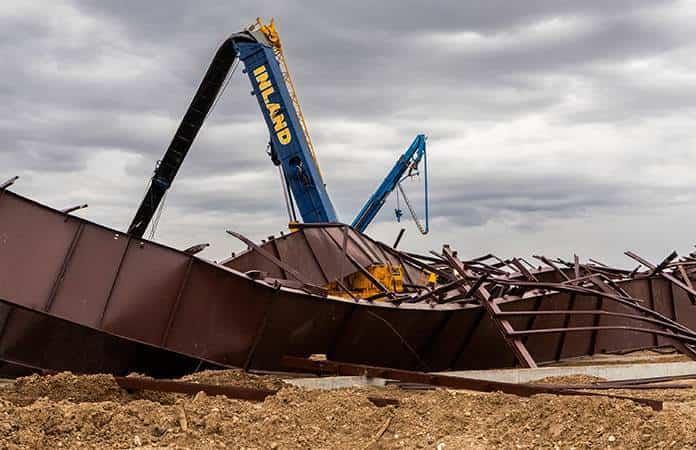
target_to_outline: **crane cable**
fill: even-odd
[[[163,196],[162,200],[158,208],[154,219],[151,226],[151,230],[148,236],[148,240],[154,240],[156,231],[162,215],[167,195],[166,191]]]
[[[401,215],[403,214],[400,205],[400,197],[403,197],[403,202],[407,207],[411,216],[419,231],[423,235],[429,234],[429,202],[428,198],[429,194],[428,177],[427,155],[424,151],[423,157],[424,165],[424,190],[425,212],[425,225],[422,223],[410,201],[402,185],[403,182],[408,178],[413,178],[419,176],[419,173],[416,166],[414,174],[412,167],[407,175],[402,178],[397,184],[396,197],[396,213],[397,221],[400,221]]]
[[[232,77],[236,71],[236,70],[239,65],[239,59],[237,58],[234,63],[226,78],[225,82],[222,88],[218,93],[215,100],[210,109],[206,115],[205,120],[215,108],[224,93],[230,82]]]
[[[294,203],[292,199],[292,194],[289,189],[288,183],[284,173],[283,167],[279,163],[278,167],[278,171],[284,199],[289,221],[290,222],[297,222],[297,218]],[[270,156],[270,142],[267,148],[267,152]]]
[[[400,192],[404,202],[408,209],[412,218],[418,229],[421,234],[424,235],[428,233],[428,230],[426,229],[417,215],[414,209],[403,188],[401,183],[398,183],[397,200],[398,202],[398,193]]]

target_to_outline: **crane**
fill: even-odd
[[[296,206],[304,222],[337,222],[337,216],[323,180],[316,155],[299,103],[283,52],[282,45],[273,20],[267,25],[258,18],[256,23],[244,31],[234,34],[224,41],[217,51],[164,156],[157,164],[146,193],[128,229],[129,234],[139,237],[143,236],[173,181],[207,116],[214,105],[227,79],[241,61],[249,78],[270,134],[270,155],[274,164],[279,167],[287,201]]]
[[[337,222],[338,218],[325,185],[316,154],[287,63],[280,38],[273,19],[266,25],[259,17],[255,24],[225,40],[218,49],[165,154],[157,164],[145,195],[128,229],[128,233],[137,237],[142,237],[153,219],[205,120],[217,101],[226,83],[241,61],[253,87],[252,94],[256,97],[269,132],[269,154],[273,163],[279,168],[284,195],[291,223],[297,221],[295,207],[305,223]],[[428,233],[427,160],[425,156],[425,135],[418,135],[409,149],[403,155],[353,222],[355,230],[362,231],[368,226],[393,190],[398,187],[406,205],[421,232]],[[426,160],[426,207],[425,226],[422,225],[400,184],[404,176],[416,175],[421,158]],[[397,221],[404,214],[397,208]]]
[[[354,219],[351,225],[357,231],[364,232],[367,227],[373,220],[385,203],[389,195],[398,187],[397,196],[400,194],[420,232],[426,235],[429,231],[429,200],[426,143],[426,135],[418,134],[410,146],[401,156],[391,170]],[[414,176],[419,173],[418,169],[421,159],[424,163],[425,225],[420,221],[401,184],[406,179]],[[397,220],[400,221],[403,212],[397,205],[396,214]]]

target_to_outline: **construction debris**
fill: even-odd
[[[628,251],[627,255],[641,264],[632,270],[613,268],[601,263],[536,256],[538,267],[523,258],[504,259],[491,255],[465,260],[449,247],[425,256],[392,248],[341,224],[313,224],[257,244],[236,232],[230,233],[247,243],[248,250],[219,264],[143,239],[134,238],[3,190],[0,199],[0,275],[0,361],[0,374],[10,376],[44,370],[123,375],[133,372],[159,377],[182,376],[197,370],[228,368],[283,370],[282,357],[324,354],[331,361],[427,372],[448,370],[532,367],[596,354],[671,347],[693,360],[696,341],[696,291],[691,278],[696,270],[696,254],[680,258],[673,253],[657,264]]]

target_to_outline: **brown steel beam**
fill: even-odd
[[[475,293],[480,293],[480,291],[484,282],[487,281],[489,274],[484,274],[476,280],[472,286],[463,294],[463,299],[474,298]]]
[[[117,384],[122,388],[129,391],[149,390],[158,392],[179,393],[192,395],[201,392],[211,396],[220,395],[239,400],[262,402],[268,397],[277,394],[279,390],[271,389],[251,388],[227,385],[219,385],[205,384],[168,380],[162,380],[134,377],[114,377]],[[399,401],[395,399],[371,396],[366,397],[376,406],[399,405]]]
[[[84,223],[81,222],[78,226],[73,236],[73,238],[67,251],[58,274],[54,282],[49,295],[43,309],[46,313],[49,311],[65,276],[66,271],[85,227]]]
[[[542,311],[502,311],[496,315],[501,317],[512,316],[510,317],[523,316],[556,315],[564,315],[568,316],[577,315],[590,315],[594,316],[598,315],[618,317],[628,318],[633,320],[647,322],[656,324],[666,328],[672,328],[673,324],[661,320],[629,313],[623,313],[601,310],[546,310]],[[676,330],[683,331],[679,328],[675,327]]]
[[[556,384],[539,384],[542,386],[558,388],[588,390],[615,390],[619,389],[642,390],[669,389],[691,389],[694,387],[689,384],[669,383],[671,384],[652,384],[644,383],[646,384],[626,385],[609,383],[605,384],[601,383],[595,384],[564,384],[560,385]]]
[[[330,283],[331,281],[319,259],[312,244],[303,229],[298,232],[301,234],[302,238],[306,244],[310,254],[317,267],[318,267],[321,274],[324,279],[326,284]],[[325,231],[322,229],[323,233]]]
[[[445,294],[451,290],[455,289],[459,286],[467,282],[469,280],[462,278],[451,282],[447,283],[432,290],[430,290],[422,294],[407,300],[406,303],[416,303],[432,297],[437,296],[441,294]]]
[[[618,325],[602,325],[600,326],[587,326],[564,328],[552,328],[525,330],[514,330],[509,333],[512,336],[521,336],[567,332],[597,331],[612,330],[623,330],[644,333],[655,334],[679,341],[686,341],[691,345],[696,345],[696,338],[680,334],[675,334],[665,331],[630,326]]]
[[[686,291],[690,294],[696,296],[696,290],[684,283],[679,280],[671,274],[660,271],[659,275],[680,287]],[[651,273],[657,270],[659,267],[652,263],[648,261],[631,251],[626,251],[624,254],[644,265],[650,269],[651,269]]]
[[[573,266],[575,278],[580,278],[581,274],[580,273],[580,267],[579,258],[577,254],[574,254],[574,262]]]
[[[88,208],[89,204],[82,204],[78,205],[62,209],[63,210],[59,210],[66,215],[78,210]]]
[[[601,394],[565,388],[560,386],[550,386],[527,384],[519,384],[467,378],[413,371],[401,370],[388,368],[328,361],[322,361],[286,356],[281,361],[286,368],[323,374],[329,373],[339,375],[378,377],[411,383],[416,383],[451,388],[487,392],[502,392],[526,397],[539,394],[598,396],[626,399],[648,406],[656,410],[662,410],[662,402],[658,400]]]
[[[497,318],[496,314],[501,312],[500,308],[493,300],[487,289],[483,286],[479,286],[477,292],[479,295],[479,300],[506,343],[512,351],[520,365],[524,367],[533,368],[537,367],[536,363],[530,353],[521,339],[511,338],[514,329],[510,323],[506,320]],[[456,258],[448,247],[443,247],[443,255],[454,270],[462,277],[469,278],[473,275],[458,258]],[[470,292],[466,291],[461,286],[457,288],[465,295],[470,295]]]
[[[693,290],[694,288],[692,281],[688,274],[684,268],[684,265],[680,264],[677,266],[680,274],[683,280],[689,288]],[[689,299],[692,304],[692,305],[696,305],[696,296],[692,295],[689,291],[686,291]]]
[[[534,258],[538,259],[550,267],[562,277],[565,281],[569,281],[570,277],[563,271],[554,263],[543,255],[533,255]]]
[[[555,290],[598,296],[601,299],[609,299],[662,320],[669,323],[674,327],[679,329],[684,333],[696,336],[696,332],[652,309],[639,304],[640,300],[629,297],[613,294],[609,287],[600,281],[599,284],[603,286],[603,290],[597,290],[564,284],[558,283],[548,283],[542,282],[536,283],[495,278],[492,281],[496,283],[535,287],[539,288],[544,287]],[[602,309],[601,302],[596,309]],[[518,300],[525,300],[521,298]]]
[[[510,262],[527,280],[535,282],[539,280],[521,263],[521,261],[517,258],[513,258]]]
[[[398,246],[406,230],[405,228],[401,228],[397,236],[393,245],[392,244],[392,248],[396,249]]]
[[[608,268],[610,267],[606,264],[595,259],[591,258],[589,258],[589,262],[591,262],[602,267]]]
[[[195,394],[202,391],[208,395],[221,395],[236,399],[252,401],[263,401],[266,397],[276,394],[276,390],[263,389],[232,386],[216,385],[187,382],[167,380],[162,380],[134,377],[114,377],[117,384],[124,389],[132,391],[147,390],[162,392],[189,394]]]
[[[310,284],[308,280],[296,270],[288,264],[275,257],[248,238],[241,234],[227,229],[227,233],[243,242],[261,256],[289,274],[302,283]]]
[[[653,275],[662,272],[676,257],[677,259],[678,253],[674,251],[668,255],[665,259],[656,266],[649,271],[648,276]]]
[[[119,262],[105,302],[100,315],[98,323],[98,327],[101,328],[110,302],[119,280],[123,267],[125,261],[133,239],[130,235],[126,235],[126,240],[122,254],[121,254]]]
[[[424,255],[412,252],[404,251],[403,250],[399,251],[399,252],[411,258],[420,259],[418,260],[423,260],[435,263],[443,263],[443,261],[441,257],[436,257],[428,255]]]
[[[388,251],[398,258],[401,258],[410,264],[418,268],[434,273],[439,276],[443,279],[449,281],[454,281],[454,279],[451,274],[450,274],[445,271],[431,265],[425,263],[416,258],[410,253],[399,251],[390,247],[385,247],[385,250]],[[431,261],[434,263],[441,263],[441,261]],[[434,257],[429,259],[434,260]]]
[[[296,229],[319,228],[333,228],[348,227],[348,225],[342,223],[334,222],[324,222],[306,223],[302,223],[292,222],[287,225],[291,229]]]
[[[555,360],[560,361],[563,351],[567,334],[562,332],[555,352]],[[569,310],[573,310],[576,301],[577,295],[574,293],[569,295],[570,297],[568,306]],[[563,327],[566,328],[569,326],[571,317],[570,314],[566,314],[564,318]]]
[[[326,296],[326,291],[325,289],[310,282],[296,270],[288,264],[280,260],[252,241],[241,234],[227,229],[227,233],[235,237],[245,243],[260,255],[275,265],[294,277],[294,278],[303,283],[303,290],[304,290],[313,294],[322,296]]]
[[[180,282],[178,291],[174,302],[170,310],[166,326],[162,334],[160,341],[160,345],[164,347],[166,344],[177,313],[179,309],[182,297],[189,280],[194,261],[193,256],[190,256],[186,266],[186,270],[181,282]]]
[[[13,177],[1,183],[0,184],[0,191],[3,191],[13,185],[19,178],[19,176],[13,176]]]

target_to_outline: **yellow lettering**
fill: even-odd
[[[269,76],[267,72],[265,72],[255,77],[258,84],[260,90],[262,91],[270,87],[271,87],[271,83],[269,79]]]
[[[259,84],[260,83],[269,79],[269,74],[266,72],[264,72],[256,76],[256,80]]]
[[[276,113],[281,109],[279,104],[275,103],[267,103],[266,106],[268,110],[271,117],[275,116]]]
[[[290,143],[291,141],[291,135],[288,128],[286,128],[277,133],[277,137],[279,141],[282,145],[286,145]]]
[[[270,102],[269,101],[268,97],[274,92],[274,88],[272,86],[265,89],[261,92],[261,95],[264,101],[264,103],[268,104]]]
[[[270,103],[269,98],[271,94],[275,92],[265,67],[263,64],[252,71],[258,84],[258,87],[261,92],[261,96],[271,119],[278,140],[282,145],[286,145],[290,143],[292,139],[292,135],[287,127],[284,114],[280,113],[281,107],[278,103]]]
[[[287,125],[284,119],[284,114],[280,113],[276,115],[271,117],[274,125],[274,131],[278,131],[284,128],[287,128]]]

